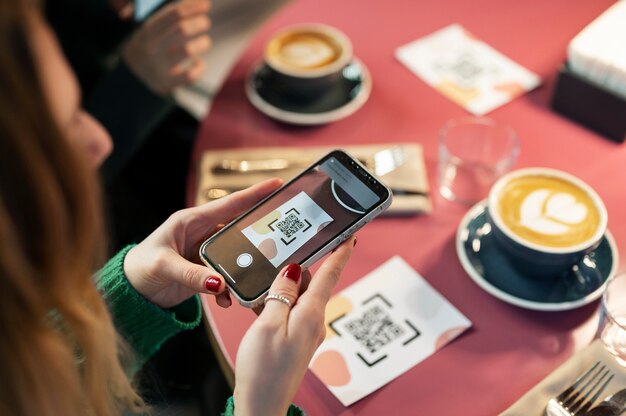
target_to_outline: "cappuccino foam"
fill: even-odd
[[[600,213],[594,201],[585,190],[573,183],[558,177],[539,175],[529,175],[514,178],[507,182],[499,193],[498,204],[498,210],[502,220],[512,233],[523,239],[536,244],[549,247],[558,248],[573,246],[584,242],[593,237],[601,223]]]
[[[333,39],[320,33],[310,32],[296,32],[284,34],[272,40],[268,46],[267,54],[274,62],[293,70],[312,70],[322,68],[336,61],[341,56],[341,48]]]

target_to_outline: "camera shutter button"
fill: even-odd
[[[248,267],[252,264],[253,260],[253,256],[248,253],[242,253],[237,257],[236,262],[238,266],[244,268]]]

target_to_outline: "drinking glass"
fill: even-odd
[[[600,324],[598,332],[601,340],[607,350],[615,357],[621,365],[626,366],[626,272],[622,272],[611,277],[607,283],[605,291],[602,296],[601,307]]]
[[[473,204],[485,198],[494,182],[502,175],[511,169],[517,158],[520,148],[519,140],[512,128],[483,117],[468,117],[449,121],[445,124],[440,133],[439,140],[438,187],[442,196],[451,201],[456,201],[468,204]]]

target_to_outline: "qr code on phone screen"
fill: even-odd
[[[361,317],[348,321],[344,326],[354,337],[358,341],[371,353],[375,353],[386,345],[405,334],[405,330],[394,322],[391,318],[380,306],[376,305],[364,311]]]
[[[276,227],[283,233],[286,238],[289,238],[297,232],[305,227],[305,223],[300,220],[295,214],[291,213],[291,214],[287,215],[284,219],[276,223]]]

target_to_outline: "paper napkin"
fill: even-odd
[[[334,149],[342,148],[354,157],[365,161],[371,165],[375,165],[375,156],[378,152],[394,148],[400,148],[405,156],[403,163],[379,178],[394,191],[393,204],[381,215],[405,215],[431,212],[432,207],[422,148],[419,144],[403,143],[383,143],[385,144],[358,145],[327,147],[276,147],[208,150],[202,156],[199,167],[196,206],[210,201],[208,194],[212,190],[223,190],[229,192],[248,187],[268,178],[277,177],[288,180],[298,174],[307,166]],[[236,171],[228,172],[216,172],[215,167],[220,165],[225,161],[267,161],[278,160],[286,161],[289,165],[288,169],[242,173]],[[405,193],[397,192],[399,190],[410,191]]]
[[[453,24],[432,34],[396,49],[396,57],[414,73],[440,92],[475,115],[482,115],[537,87],[541,81],[538,76],[508,58],[474,36],[458,24]]]
[[[626,1],[618,1],[586,27],[568,44],[568,63],[572,71],[597,84],[602,86],[626,99],[626,56],[624,52],[626,44]]]
[[[616,375],[604,391],[601,398],[609,396],[626,385],[626,368],[621,366],[612,355],[607,352],[600,341],[596,340],[590,345],[573,356],[532,389],[513,405],[500,415],[505,416],[543,415],[548,401],[570,386],[577,378],[599,361]]]
[[[399,256],[395,256],[361,279],[332,298],[326,309],[327,336],[325,340],[318,349],[310,364],[310,369],[346,407],[388,383],[440,349],[471,326],[471,322],[432,287]]]

